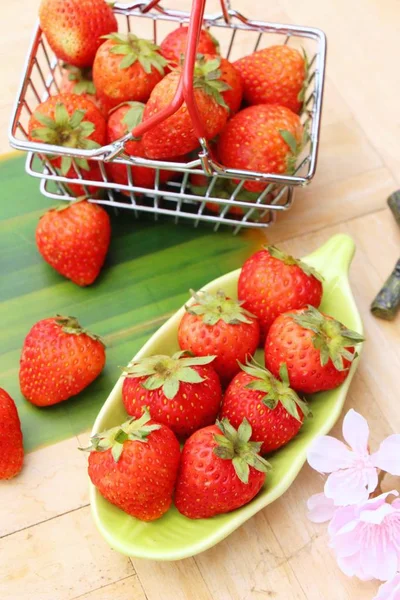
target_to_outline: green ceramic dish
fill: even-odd
[[[338,389],[314,395],[311,400],[313,418],[308,420],[294,440],[269,458],[273,468],[266,480],[265,486],[253,501],[236,511],[209,519],[191,520],[181,515],[174,507],[160,519],[151,523],[145,523],[129,516],[105,500],[92,485],[90,491],[92,511],[96,525],[112,548],[129,556],[158,560],[177,560],[195,555],[215,545],[231,533],[257,512],[281,496],[293,482],[306,460],[306,452],[310,443],[316,436],[326,434],[333,426],[341,413],[349,386],[357,366],[355,361],[345,382]],[[333,316],[355,331],[362,332],[362,323],[350,289],[347,274],[355,249],[352,239],[345,235],[336,235],[320,248],[303,259],[322,273],[324,277],[324,292],[321,310]],[[156,354],[171,354],[178,349],[177,329],[185,308],[182,308],[159,329],[144,346],[135,358]],[[98,415],[93,428],[93,434],[118,424],[127,418],[121,399],[122,378],[120,378]],[[212,291],[222,288],[232,297],[237,297],[237,283],[240,270],[236,270],[209,283],[204,289]]]

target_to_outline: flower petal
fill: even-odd
[[[360,554],[358,553],[351,556],[345,557],[339,557],[337,560],[338,565],[344,574],[350,577],[355,576],[364,581],[373,578],[366,578],[361,567],[360,562]]]
[[[334,515],[328,527],[328,532],[330,536],[336,535],[338,532],[350,522],[354,521],[358,515],[358,508],[355,506],[348,506],[344,507],[341,507],[336,510]]]
[[[385,539],[385,534],[381,528],[375,527],[373,537],[369,539],[369,543],[361,547],[360,556],[360,564],[364,573],[365,577],[377,579],[382,581],[386,581],[394,577],[398,568],[398,558],[396,550],[392,543],[388,543]]]
[[[328,521],[332,518],[335,511],[335,507],[333,501],[327,498],[324,493],[319,493],[311,496],[307,501],[307,505],[308,511],[307,516],[309,520],[315,523],[322,523]]]
[[[320,436],[314,440],[309,449],[307,455],[308,462],[312,468],[322,473],[331,473],[344,468],[351,466],[355,458],[353,453],[348,449],[344,443],[330,436]]]
[[[392,507],[392,505],[386,503],[376,508],[368,510],[362,510],[359,517],[360,521],[376,525],[381,525],[386,517],[398,511],[398,509]],[[373,529],[379,530],[379,526]]]
[[[358,468],[348,468],[330,474],[325,483],[324,491],[326,496],[334,501],[335,506],[344,506],[361,503],[367,501],[369,494],[366,487],[366,483],[363,474],[363,470]]]
[[[382,442],[377,452],[371,455],[371,460],[374,466],[386,471],[391,474],[396,476],[400,476],[400,434],[392,434]]]
[[[398,600],[400,597],[400,573],[397,573],[394,578],[380,586],[377,596],[372,600]]]
[[[355,453],[362,455],[368,454],[369,427],[365,418],[353,409],[350,409],[344,418],[342,432],[343,430],[343,437]]]

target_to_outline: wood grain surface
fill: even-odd
[[[327,543],[326,527],[311,524],[306,517],[305,502],[308,496],[322,489],[321,477],[306,467],[286,494],[213,549],[194,558],[175,563],[156,563],[123,557],[109,548],[94,528],[88,505],[85,460],[74,448],[85,441],[86,433],[28,453],[24,470],[14,481],[0,484],[0,587],[2,600],[315,600],[371,600],[378,589],[376,583],[346,578],[337,567]],[[351,284],[364,321],[367,338],[360,366],[350,390],[346,408],[354,407],[370,419],[372,448],[388,433],[400,431],[398,376],[400,364],[400,320],[388,323],[372,318],[368,305],[394,265],[400,250],[400,233],[386,205],[386,196],[400,184],[400,127],[397,29],[400,18],[400,3],[396,0],[324,0],[281,0],[249,3],[244,0],[232,0],[233,6],[251,17],[321,27],[328,35],[328,72],[318,172],[312,185],[297,194],[295,205],[268,233],[267,238],[300,256],[308,253],[338,231],[352,235],[358,247],[351,272]],[[38,0],[18,0],[0,3],[0,53],[3,86],[0,101],[0,152],[8,151],[6,130],[30,35],[37,13]],[[169,0],[175,7],[187,7],[190,0]],[[20,198],[2,197],[3,203],[18,203]],[[37,194],[37,181],[31,181],[32,193]],[[4,318],[0,334],[8,336]],[[340,433],[340,422],[333,432]],[[216,2],[208,3],[211,12]]]

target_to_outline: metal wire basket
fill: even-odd
[[[233,226],[235,234],[243,227],[261,228],[271,225],[278,211],[286,211],[291,207],[295,186],[306,186],[315,174],[318,150],[326,54],[326,37],[319,29],[249,20],[230,6],[227,0],[221,0],[221,13],[212,15],[204,15],[205,0],[194,0],[191,13],[162,7],[157,0],[151,0],[147,3],[115,4],[113,8],[121,31],[140,31],[141,37],[152,38],[156,43],[178,25],[189,24],[189,32],[197,39],[196,31],[203,25],[218,37],[221,44],[221,54],[231,60],[272,44],[282,43],[305,48],[309,57],[310,68],[301,120],[309,130],[309,140],[292,175],[269,174],[226,168],[214,161],[207,140],[199,133],[199,153],[194,159],[183,163],[174,163],[128,156],[123,149],[130,135],[97,150],[80,150],[28,141],[27,123],[36,106],[50,95],[58,94],[62,74],[61,65],[50,48],[38,24],[35,30],[14,109],[9,134],[10,144],[16,149],[27,151],[26,172],[32,176],[40,179],[40,190],[46,197],[69,201],[75,199],[65,183],[82,184],[90,201],[135,211],[136,216],[142,212],[171,216],[177,221],[190,218],[196,227],[202,221],[215,224],[215,231],[223,224]],[[133,185],[131,165],[153,168],[156,172],[154,188],[150,190]],[[77,179],[62,177],[50,162],[49,155],[72,156]],[[88,180],[73,159],[82,158],[98,161],[103,181]],[[104,164],[111,161],[123,164],[127,171],[127,185],[115,184],[108,178]],[[250,179],[267,183],[264,190],[254,198],[242,200],[241,193],[244,183]],[[194,194],[190,184],[190,174],[208,175],[206,192],[202,195]],[[229,197],[221,198],[216,191],[224,178],[235,182]],[[165,168],[179,172],[179,179],[160,185],[160,170]],[[187,54],[184,71],[190,86],[193,69]],[[104,189],[103,198],[89,192],[89,186]],[[240,215],[230,213],[233,206],[242,208]]]

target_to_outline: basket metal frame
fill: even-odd
[[[46,197],[70,201],[74,198],[65,183],[81,183],[89,200],[105,205],[134,210],[136,215],[141,212],[173,216],[176,223],[181,218],[189,218],[196,225],[202,221],[212,222],[217,230],[221,224],[233,225],[235,234],[243,227],[259,228],[271,225],[277,212],[288,210],[292,204],[294,187],[308,185],[316,172],[326,61],[326,36],[320,29],[250,20],[222,1],[223,12],[213,15],[204,15],[204,27],[209,28],[223,28],[232,30],[226,55],[229,59],[238,31],[250,31],[258,35],[253,50],[259,49],[264,35],[273,34],[283,36],[283,43],[288,44],[292,38],[306,38],[313,41],[316,50],[311,58],[307,91],[301,121],[308,126],[310,139],[292,175],[281,175],[225,168],[213,160],[206,140],[200,140],[200,153],[187,163],[173,163],[163,160],[154,160],[128,156],[124,151],[124,145],[130,138],[129,134],[113,143],[94,150],[74,149],[29,141],[25,122],[34,110],[28,98],[28,93],[38,104],[51,94],[59,92],[61,65],[52,52],[38,24],[29,50],[9,129],[10,145],[17,149],[28,152],[26,170],[29,175],[41,179],[40,190]],[[189,23],[190,13],[164,8],[155,0],[149,2],[129,5],[115,4],[113,9],[116,14],[125,17],[126,30],[131,32],[133,20],[143,18],[152,20],[153,39],[157,42],[157,22],[169,20],[180,25]],[[68,156],[98,161],[103,181],[88,180],[73,160],[76,179],[62,177],[48,159],[49,155]],[[130,165],[142,166],[154,169],[156,173],[154,189],[141,188],[134,185]],[[116,184],[109,180],[105,166],[110,161],[126,164],[128,185]],[[253,200],[240,200],[240,194],[245,182],[254,180],[267,183],[265,189]],[[229,198],[220,198],[212,192],[220,178],[234,180],[238,183]],[[192,193],[190,186],[190,174],[209,175],[208,186],[204,196]],[[172,181],[160,186],[160,169],[174,170],[182,174],[181,182]],[[88,186],[102,188],[106,198],[98,198],[89,193]],[[233,206],[242,208],[244,214],[238,217],[229,213]],[[206,205],[211,203],[219,208],[219,214],[208,213]],[[116,196],[116,190],[125,193],[125,197]],[[164,199],[168,201],[169,207],[163,206]]]

